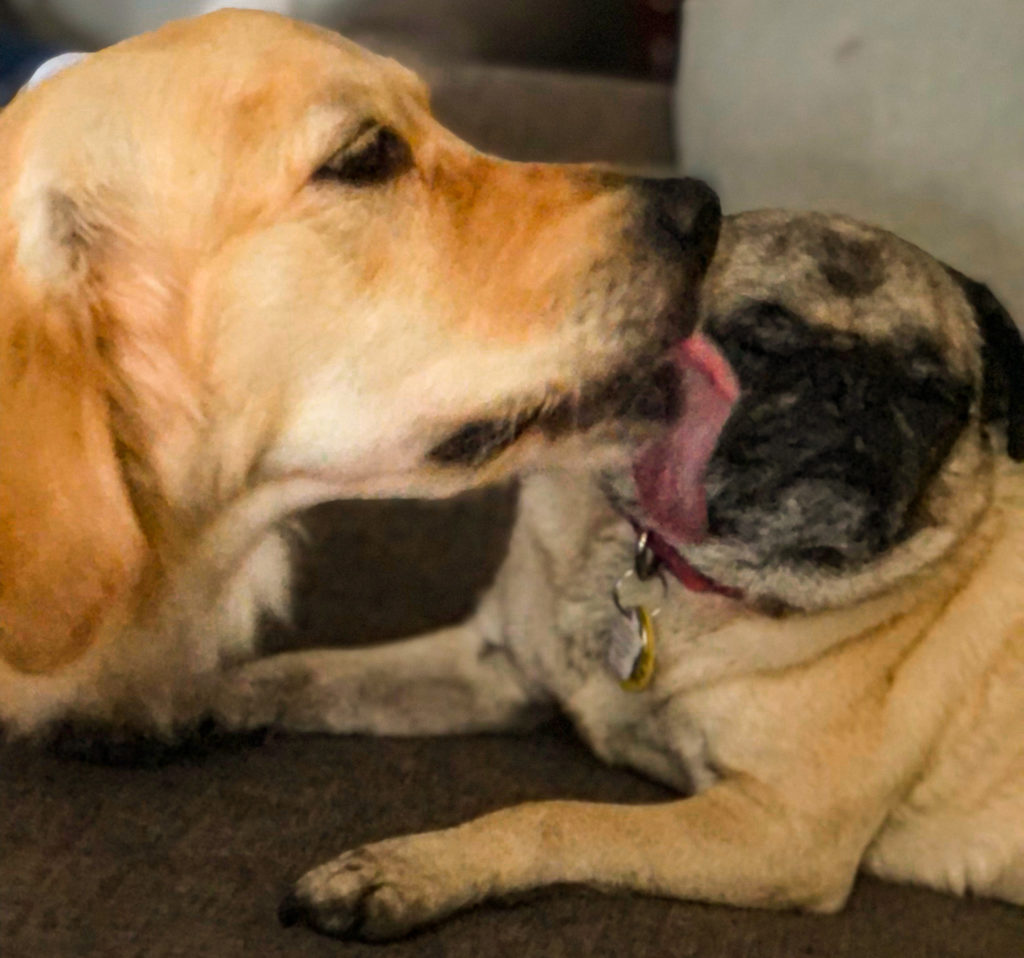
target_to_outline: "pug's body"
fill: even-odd
[[[732,904],[831,911],[843,906],[859,869],[960,894],[968,892],[1024,903],[1024,471],[1010,460],[1022,456],[1024,349],[1013,323],[988,291],[890,234],[841,217],[768,211],[728,218],[704,287],[699,333],[675,351],[685,408],[676,425],[642,452],[631,472],[535,475],[524,483],[509,553],[496,581],[469,622],[440,633],[370,650],[295,653],[248,665],[224,689],[223,714],[236,726],[275,724],[309,730],[409,735],[520,728],[558,708],[567,713],[598,756],[639,770],[694,796],[653,807],[546,801],[505,809],[452,829],[388,840],[352,851],[306,874],[286,902],[281,916],[340,936],[391,937],[483,899],[560,882]],[[662,572],[638,586],[634,557],[638,535],[647,534]]]

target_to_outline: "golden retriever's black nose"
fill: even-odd
[[[715,192],[703,181],[691,178],[677,179],[643,179],[638,181],[638,188],[646,198],[645,223],[646,238],[659,252],[670,257],[681,257],[702,276],[707,269],[715,252],[721,223],[721,208],[719,199]]]

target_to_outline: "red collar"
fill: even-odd
[[[655,531],[641,527],[635,521],[630,520],[638,534],[647,533],[647,545],[660,564],[666,569],[688,590],[696,592],[711,592],[735,599],[742,598],[742,593],[739,589],[723,585],[707,577],[693,566],[673,547]]]

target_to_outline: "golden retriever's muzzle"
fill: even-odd
[[[646,433],[645,426],[672,421],[678,414],[681,398],[678,370],[665,351],[692,333],[697,321],[699,284],[710,263],[717,244],[722,210],[717,196],[704,182],[693,179],[653,179],[624,177],[610,174],[598,174],[606,186],[626,190],[634,196],[634,212],[627,227],[625,246],[628,265],[623,275],[621,263],[598,271],[606,288],[604,292],[624,318],[618,331],[623,347],[623,360],[605,375],[587,382],[570,395],[547,400],[510,415],[470,421],[433,447],[428,457],[439,465],[475,468],[488,462],[534,429],[550,441],[570,434],[587,432],[604,423],[619,422],[638,437]]]

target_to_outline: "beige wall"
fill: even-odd
[[[1024,323],[1024,0],[686,0],[681,81],[676,104],[680,154],[688,172],[706,176],[718,187],[728,210],[774,205],[842,210],[893,229],[967,272],[990,283]]]

